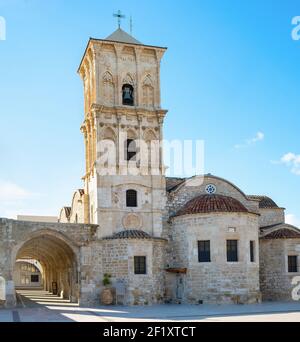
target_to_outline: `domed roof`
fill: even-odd
[[[264,236],[263,239],[291,239],[295,238],[299,239],[300,237],[300,230],[296,231],[296,229],[281,228],[281,229],[276,230],[269,233]]]
[[[261,196],[251,195],[247,197],[250,199],[259,200],[259,208],[266,209],[268,208],[272,209],[279,208],[278,206],[270,197],[266,196]]]
[[[192,214],[206,213],[217,212],[248,212],[247,208],[241,203],[237,200],[232,197],[214,194],[212,195],[202,195],[194,198],[185,204],[183,208],[178,211],[176,215],[177,216]]]
[[[106,237],[103,239],[150,239],[152,238],[150,235],[143,231],[139,230],[125,230],[114,234],[111,236]]]
[[[102,238],[105,240],[124,239],[137,239],[156,240],[165,240],[163,239],[158,237],[154,237],[145,232],[141,230],[124,230],[109,236]]]

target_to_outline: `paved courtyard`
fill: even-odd
[[[70,303],[44,291],[19,291],[18,295],[19,299],[19,303],[18,307],[12,310],[4,309],[0,310],[0,322],[136,322],[140,321],[155,322],[163,321],[178,322],[190,321],[199,322],[236,322],[240,321],[257,322],[277,322],[281,321],[300,322],[300,302],[273,302],[260,304],[246,305],[163,305],[126,307],[120,306],[86,308]]]

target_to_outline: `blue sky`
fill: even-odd
[[[300,14],[299,1],[279,0],[219,0],[153,1],[51,0],[0,0],[0,15],[6,19],[7,39],[0,42],[0,111],[1,123],[0,150],[1,156],[0,179],[0,216],[14,217],[18,214],[56,215],[60,207],[70,204],[73,191],[82,186],[81,177],[84,173],[84,159],[83,140],[79,129],[83,119],[83,96],[81,80],[76,72],[89,37],[105,38],[116,29],[116,21],[111,14],[119,9],[134,20],[133,35],[145,44],[169,46],[162,65],[162,93],[163,107],[169,109],[164,131],[166,139],[205,139],[205,171],[221,176],[233,182],[248,194],[268,194],[281,206],[286,207],[290,222],[300,223],[300,171],[299,117],[300,42],[292,39],[292,18]],[[121,26],[129,31],[129,21],[125,20]]]

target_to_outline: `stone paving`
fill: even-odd
[[[118,306],[85,308],[61,299],[44,291],[23,291],[19,293],[19,306],[13,310],[4,309],[0,310],[0,322],[110,322],[140,322],[144,321],[151,322],[167,321],[172,322],[186,321],[201,322],[236,322],[240,321],[259,322],[272,322],[287,321],[300,322],[300,302],[270,302],[261,304],[245,305],[169,305],[135,306],[130,307]]]

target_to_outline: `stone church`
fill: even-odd
[[[257,303],[263,300],[292,300],[293,278],[300,273],[300,230],[285,223],[285,210],[268,197],[248,195],[231,182],[211,174],[186,179],[165,177],[165,167],[163,163],[163,125],[167,110],[161,108],[160,67],[166,48],[144,45],[120,28],[105,39],[90,38],[78,70],[84,89],[84,118],[81,130],[84,138],[86,171],[83,177],[84,186],[74,193],[70,207],[62,207],[58,223],[48,222],[27,222],[18,220],[0,219],[0,283],[6,294],[2,300],[6,305],[15,305],[15,284],[14,273],[17,262],[27,259],[37,260],[43,269],[43,287],[52,292],[54,282],[61,296],[83,305],[99,304],[104,278],[109,274],[112,288],[116,288],[116,302],[125,305],[143,305],[159,303]],[[142,142],[145,149],[140,154]]]

